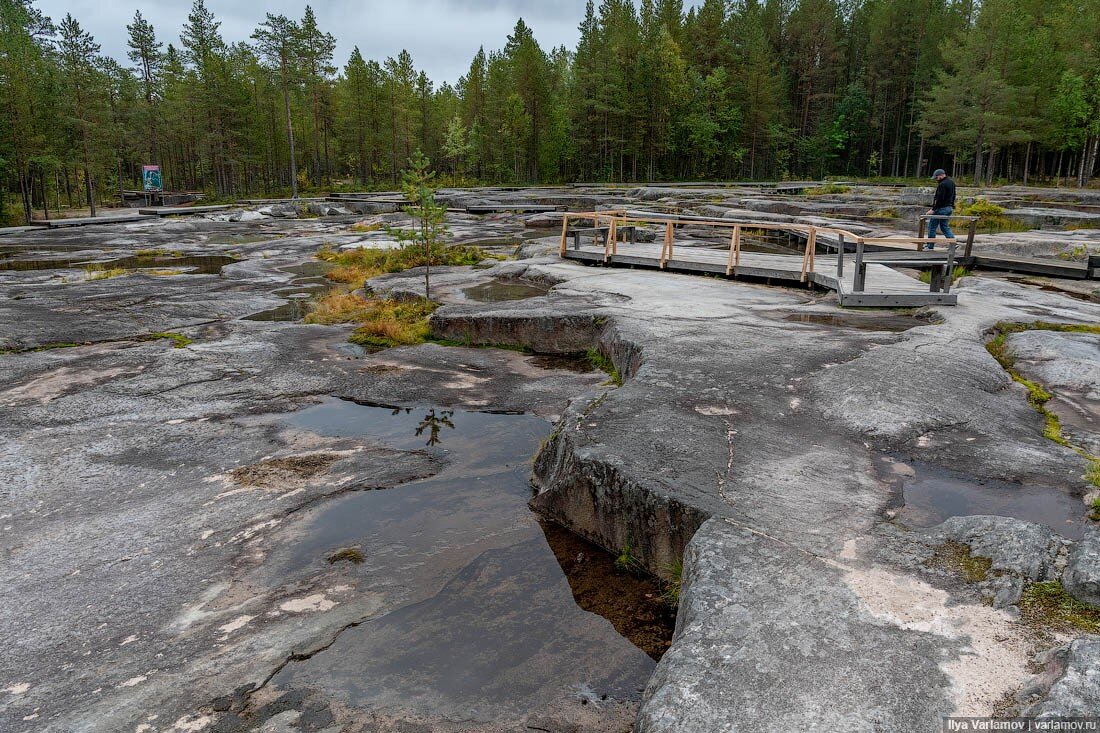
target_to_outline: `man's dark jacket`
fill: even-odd
[[[931,208],[937,210],[944,208],[954,208],[956,203],[956,184],[949,176],[940,181],[935,192],[934,201]]]

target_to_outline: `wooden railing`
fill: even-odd
[[[917,236],[921,238],[927,230],[927,222],[935,220],[962,221],[968,222],[968,230],[963,257],[967,258],[971,258],[979,217],[969,216],[937,215],[926,214],[920,216],[918,220],[918,225]]]
[[[592,233],[594,241],[602,234],[605,263],[617,254],[622,233],[635,234],[639,225],[659,225],[665,228],[660,258],[660,268],[664,269],[673,258],[675,249],[674,232],[676,226],[704,226],[732,229],[726,275],[732,276],[735,268],[741,265],[742,246],[745,230],[772,231],[804,234],[806,241],[802,258],[801,282],[806,282],[815,271],[816,253],[819,235],[831,235],[837,238],[836,275],[844,278],[847,243],[853,243],[855,247],[856,289],[861,290],[861,279],[858,275],[864,272],[865,244],[888,248],[920,251],[928,243],[938,242],[949,246],[948,260],[954,262],[954,240],[934,239],[923,237],[865,237],[841,228],[792,223],[730,221],[725,220],[620,210],[613,210],[564,214],[560,244],[560,254],[564,257],[567,252],[569,235],[573,234],[579,243],[580,234]],[[591,221],[594,226],[578,230],[570,228],[571,221]],[[950,273],[947,273],[947,287],[950,287]],[[937,264],[930,260],[929,265]]]

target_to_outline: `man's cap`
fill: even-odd
[[[947,175],[945,170],[941,169],[937,169],[932,175],[933,180],[937,178],[942,175],[942,176],[946,176]]]

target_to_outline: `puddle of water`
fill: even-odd
[[[577,704],[589,694],[599,707],[603,700],[637,702],[656,663],[615,629],[635,622],[627,617],[614,624],[584,609],[589,607],[632,616],[638,608],[598,590],[594,604],[587,600],[611,560],[598,550],[561,539],[562,530],[544,531],[528,508],[530,460],[550,431],[550,424],[533,416],[468,412],[435,407],[389,408],[329,399],[322,404],[282,417],[284,424],[326,436],[352,438],[404,450],[425,450],[448,459],[438,475],[382,491],[360,491],[328,502],[305,517],[302,526],[271,561],[279,565],[272,572],[322,570],[330,553],[350,545],[362,549],[366,562],[344,569],[373,592],[398,594],[396,609],[342,633],[328,650],[287,667],[273,680],[280,688],[320,687],[343,698],[350,706],[391,715],[491,722],[535,714],[564,700]],[[558,557],[571,557],[567,568],[583,587],[579,606]],[[664,650],[656,631],[641,634],[656,653]],[[619,595],[638,596],[639,580]]]
[[[336,266],[331,263],[320,260],[316,260],[290,266],[279,268],[281,271],[297,275],[306,278],[320,278],[332,270]]]
[[[281,239],[285,236],[281,233],[273,234],[243,234],[221,233],[207,236],[203,241],[207,244],[220,245],[245,245],[277,240]]]
[[[93,266],[105,269],[119,268],[128,270],[151,269],[181,269],[183,274],[198,275],[211,275],[220,274],[223,267],[241,261],[233,257],[218,255],[170,257],[155,256],[131,256],[109,260],[83,259],[35,259],[0,262],[0,271],[33,271],[81,268]]]
[[[804,323],[872,331],[901,332],[920,326],[929,325],[929,321],[923,318],[907,315],[863,315],[852,313],[839,313],[835,314],[817,313],[797,313],[788,315],[783,319],[789,322]]]
[[[652,579],[616,570],[613,556],[604,550],[556,524],[543,521],[542,527],[549,544],[566,575],[575,600],[580,607],[610,620],[618,632],[657,661],[670,647],[675,626],[676,610],[663,599],[661,587]]]
[[[285,272],[301,273],[302,277],[292,280],[288,286],[274,290],[272,294],[288,299],[288,302],[274,308],[245,316],[242,320],[269,322],[294,322],[302,320],[309,312],[313,296],[326,292],[333,287],[333,283],[318,274],[332,269],[332,265],[325,262],[309,263],[280,269]]]
[[[578,373],[586,374],[594,372],[596,368],[586,355],[539,355],[528,358],[527,362],[542,369],[555,370],[563,370]]]
[[[1069,539],[1081,539],[1085,524],[1085,508],[1080,500],[1054,488],[1013,483],[989,479],[982,479],[915,461],[904,462],[890,457],[876,458],[876,465],[880,478],[890,485],[904,503],[897,513],[898,520],[908,526],[924,528],[936,526],[952,516],[985,515],[1006,516],[1045,525]]]
[[[243,317],[241,320],[267,322],[289,322],[300,321],[310,312],[310,299],[302,298],[296,298],[274,308]]]
[[[483,303],[519,300],[547,295],[550,288],[546,286],[512,280],[493,280],[483,284],[462,290],[463,294],[468,299]]]

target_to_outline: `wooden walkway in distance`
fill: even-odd
[[[956,293],[930,292],[928,285],[882,264],[867,263],[865,290],[856,293],[854,285],[855,268],[849,257],[843,277],[837,275],[837,257],[820,255],[815,258],[814,271],[807,274],[808,280],[824,288],[838,292],[839,305],[853,307],[917,307],[929,305],[956,305]],[[574,248],[571,244],[563,256],[567,259],[590,263],[663,269],[669,271],[726,275],[729,257],[729,250],[700,247],[677,246],[671,259],[661,268],[662,244],[655,243],[619,244],[618,254],[613,254],[605,261],[605,246],[589,244]],[[745,277],[802,283],[803,258],[798,255],[770,254],[742,251],[739,264],[733,268],[733,277]]]
[[[139,213],[145,216],[156,216],[161,217],[194,215],[225,211],[233,208],[229,205],[202,205],[199,206],[157,207],[139,208]]]

